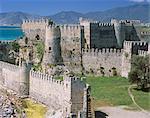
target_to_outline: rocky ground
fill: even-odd
[[[21,102],[19,98],[16,94],[11,91],[7,91],[4,89],[0,88],[0,118],[26,118],[26,114],[22,111],[21,105],[22,107]]]

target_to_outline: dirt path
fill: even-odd
[[[134,98],[134,96],[131,91],[132,87],[134,87],[134,85],[130,85],[128,88],[128,93],[133,102],[136,106],[138,108],[144,113],[150,116],[148,112],[148,111],[145,110],[137,104]]]
[[[144,113],[141,111],[135,111],[129,110],[125,110],[124,107],[120,106],[116,106],[118,107],[101,107],[97,109],[99,112],[99,116],[95,118],[149,118],[149,115]]]

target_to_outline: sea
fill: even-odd
[[[14,26],[0,26],[0,41],[6,40],[7,42],[7,40],[9,41],[12,40],[10,41],[15,40],[16,40],[24,36],[24,34],[21,28],[22,27]]]

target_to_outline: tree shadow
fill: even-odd
[[[136,88],[132,88],[137,91],[150,92],[150,88],[142,88],[144,89]]]
[[[95,113],[95,118],[107,118],[108,115],[105,113],[101,111],[94,111]]]

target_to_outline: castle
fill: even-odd
[[[80,23],[79,24],[63,25],[59,25],[52,23],[47,26],[49,20],[44,21],[41,30],[38,25],[41,25],[42,20],[28,21],[28,20],[23,22],[22,27],[23,31],[24,31],[26,36],[32,39],[34,37],[38,34],[45,43],[45,52],[43,61],[47,64],[55,64],[56,62],[51,61],[54,60],[62,64],[63,63],[68,69],[78,73],[82,71],[85,73],[94,73],[98,75],[107,76],[112,76],[114,73],[121,76],[128,77],[128,72],[130,72],[130,65],[131,67],[130,61],[133,54],[139,54],[139,50],[144,50],[148,56],[150,51],[149,47],[150,43],[142,40],[140,40],[141,34],[137,30],[135,26],[137,21],[133,21],[125,20],[118,21],[112,18],[111,23],[101,23],[96,21],[86,20],[82,18],[79,19]],[[43,27],[45,27],[45,38],[39,35],[39,32],[35,33],[37,30],[43,32]],[[54,27],[57,27],[57,30],[54,30]],[[147,36],[146,40],[149,40]],[[32,35],[32,37],[29,36]]]
[[[90,87],[83,82],[79,79],[69,74],[64,74],[63,81],[58,80],[54,79],[52,75],[46,72],[49,65],[57,65],[64,66],[70,71],[87,74],[92,73],[96,75],[107,76],[119,75],[127,78],[129,73],[131,69],[131,59],[133,54],[143,56],[150,55],[150,46],[149,42],[141,41],[139,34],[134,26],[134,22],[130,21],[118,21],[114,19],[109,23],[101,23],[89,20],[80,19],[80,24],[60,25],[56,24],[51,21],[42,19],[43,20],[27,20],[23,21],[22,28],[28,40],[41,40],[45,45],[43,58],[42,60],[43,72],[37,72],[32,70],[31,67],[30,62],[34,63],[32,58],[27,61],[30,63],[24,63],[23,61],[18,66],[10,64],[0,61],[0,84],[17,92],[20,96],[25,97],[30,97],[49,106],[51,108],[57,113],[61,113],[61,117],[74,118],[72,117],[83,118],[89,118],[88,114],[90,95]],[[26,53],[26,58],[31,57],[31,53],[29,49]],[[25,39],[21,41],[24,43]]]

